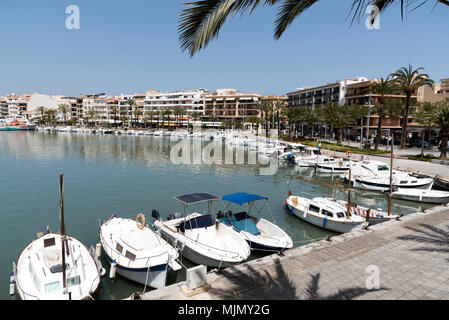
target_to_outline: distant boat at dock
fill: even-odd
[[[33,131],[36,129],[36,125],[35,125],[26,119],[22,118],[11,118],[9,119],[0,119],[0,131]]]

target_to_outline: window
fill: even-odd
[[[132,261],[134,261],[136,257],[136,255],[128,251],[126,251],[125,257],[126,257]]]
[[[116,249],[119,253],[122,253],[123,247],[118,243],[117,242]]]
[[[45,285],[45,293],[51,293],[61,289],[61,286],[59,281],[55,282],[49,283]]]
[[[386,165],[379,165],[378,167],[378,171],[388,171],[390,170],[388,166]]]
[[[309,211],[313,212],[318,213],[320,212],[320,208],[313,205],[310,205],[309,207]]]
[[[400,181],[400,184],[407,184],[409,182],[407,181]]]
[[[333,218],[333,213],[330,212],[326,210],[322,210],[322,214],[329,217]]]
[[[55,245],[56,244],[55,239],[56,238],[48,238],[50,239],[45,239],[44,242],[44,248],[50,247]]]
[[[338,218],[344,218],[345,216],[342,212],[338,212],[336,213]]]
[[[76,277],[68,278],[67,281],[67,286],[70,287],[75,285],[79,285],[81,282],[80,276],[74,276]]]

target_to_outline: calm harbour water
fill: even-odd
[[[81,241],[88,247],[97,244],[99,223],[115,213],[120,217],[134,219],[138,213],[144,213],[151,224],[151,209],[158,209],[164,218],[169,213],[181,211],[181,206],[172,198],[178,195],[196,192],[208,192],[219,195],[237,192],[255,193],[268,197],[270,210],[277,223],[292,236],[295,246],[306,245],[308,240],[320,238],[334,234],[308,224],[288,214],[284,208],[284,201],[290,188],[295,193],[301,192],[306,197],[333,195],[333,190],[325,186],[296,181],[286,184],[288,177],[303,175],[331,183],[331,177],[314,177],[311,171],[297,173],[293,165],[281,166],[275,175],[261,177],[258,165],[174,165],[170,159],[170,148],[175,144],[167,138],[142,136],[118,136],[69,133],[0,132],[0,236],[2,261],[0,265],[0,299],[9,299],[9,275],[12,269],[12,262],[17,260],[19,254],[35,237],[37,232],[45,232],[48,225],[52,231],[59,231],[59,197],[58,174],[65,173],[64,198],[67,233]],[[134,292],[143,290],[143,286],[119,277],[112,281],[105,276],[95,299],[124,299]],[[362,205],[386,210],[388,202],[386,197],[370,193],[355,192],[353,199]],[[406,214],[416,212],[418,205],[412,202],[394,200],[392,212]],[[185,278],[185,272],[170,275],[169,283],[174,283]],[[222,210],[223,204],[219,202],[214,205],[215,211]],[[346,194],[338,191],[337,196],[344,199]],[[270,218],[266,210],[264,218]],[[184,260],[184,265],[193,266]],[[102,260],[104,268],[109,266]],[[260,257],[253,254],[251,258]]]

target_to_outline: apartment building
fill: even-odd
[[[210,92],[204,89],[191,89],[193,90],[188,90],[168,92],[160,92],[153,90],[148,91],[144,100],[144,111],[146,112],[153,111],[151,112],[167,109],[173,110],[174,108],[179,106],[183,107],[186,113],[190,114],[194,112],[198,112],[204,115],[205,113],[205,96]]]
[[[432,87],[428,86],[423,87],[419,88],[418,93],[418,101],[421,102],[429,102],[433,103],[441,101],[445,99],[449,98],[449,78],[445,78],[447,79],[442,79],[440,84],[434,84]]]
[[[306,88],[300,88],[295,91],[287,93],[287,103],[288,107],[310,107],[314,108],[332,102],[342,105],[346,104],[346,94],[347,86],[351,84],[367,81],[369,79],[362,77],[352,79],[346,79],[342,81],[338,81],[318,86]]]
[[[0,119],[3,119],[8,117],[8,105],[5,98],[0,98]]]

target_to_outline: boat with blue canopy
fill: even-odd
[[[224,211],[219,211],[217,217],[219,221],[231,227],[238,232],[248,243],[251,249],[255,250],[273,252],[281,252],[294,246],[291,238],[285,231],[275,224],[261,217],[257,217],[250,214],[252,210],[260,213],[263,211],[267,211],[271,213],[267,204],[268,198],[259,195],[246,193],[234,193],[222,197],[222,200],[226,203]],[[235,213],[229,209],[233,203],[239,206]],[[263,203],[260,208],[256,208],[256,203]],[[272,219],[275,220],[273,216],[271,215]]]
[[[175,200],[179,202],[183,207],[183,213],[168,214],[166,221],[161,220],[159,213],[153,209],[154,227],[160,231],[162,237],[175,247],[179,249],[183,256],[189,260],[195,263],[211,267],[223,268],[240,263],[247,259],[251,252],[249,245],[241,235],[231,227],[215,219],[212,203],[221,199],[220,197],[207,193],[195,193],[175,197]],[[189,214],[189,207],[207,202],[207,210],[203,214],[196,212]]]

